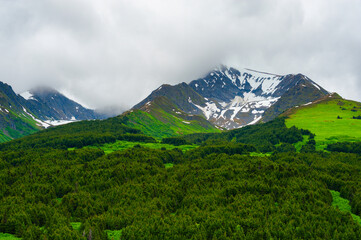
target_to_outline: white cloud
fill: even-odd
[[[173,84],[184,81],[188,82],[201,76],[216,65],[223,63],[240,67],[246,67],[278,73],[304,73],[330,91],[336,91],[346,98],[361,100],[358,93],[361,89],[360,77],[361,65],[361,33],[358,26],[361,21],[361,2],[354,0],[340,1],[336,0],[310,1],[264,0],[248,1],[224,0],[176,1],[156,0],[152,1],[140,0],[107,0],[103,1],[89,0],[35,0],[31,1],[19,0],[0,0],[0,80],[8,83],[20,92],[40,84],[46,84],[65,91],[87,106],[97,108],[113,105],[129,108],[144,98],[153,90],[163,83]]]

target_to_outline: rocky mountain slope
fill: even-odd
[[[183,83],[174,86],[168,85],[163,85],[151,93],[148,97],[138,104],[134,106],[134,109],[139,109],[146,104],[153,101],[156,97],[163,96],[167,98],[180,109],[188,114],[197,114],[202,115],[214,125],[229,129],[238,128],[246,125],[253,124],[261,120],[268,121],[273,119],[285,110],[294,106],[309,103],[329,93],[310,79],[302,74],[296,74],[281,75],[273,74],[247,69],[238,70],[234,68],[229,68],[224,66],[215,69],[202,78],[190,82],[189,84]]]
[[[60,121],[58,120],[67,121],[83,120],[92,119],[101,119],[105,117],[97,113],[93,110],[85,108],[83,106],[68,98],[54,89],[48,88],[43,87],[34,89],[21,94],[22,97],[27,100],[26,105],[32,113],[33,112],[40,119],[44,121]]]
[[[0,142],[6,141],[28,135],[35,132],[53,125],[57,125],[66,123],[72,121],[90,119],[99,119],[103,117],[92,110],[86,109],[79,104],[69,99],[55,90],[47,88],[41,88],[24,93],[20,95],[16,94],[10,85],[0,82]]]
[[[6,141],[33,133],[41,129],[42,123],[37,121],[34,116],[30,114],[26,108],[26,100],[18,96],[8,84],[0,82],[0,142]]]

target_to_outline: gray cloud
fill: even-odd
[[[175,1],[157,0],[109,0],[105,1],[87,0],[0,0],[0,81],[10,83],[18,93],[38,85],[45,84],[59,89],[89,107],[96,108],[114,106],[126,109],[139,102],[162,83],[176,84],[183,81],[188,82],[201,76],[218,64],[222,63],[238,67],[247,67],[282,74],[300,72],[307,75],[328,90],[338,92],[344,97],[361,101],[359,93],[361,89],[361,33],[358,26],[361,21],[361,2],[357,0],[324,0],[316,1],[256,0],[252,1],[226,0]]]

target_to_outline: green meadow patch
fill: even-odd
[[[81,226],[81,222],[70,222],[71,225],[74,230],[79,230]]]
[[[209,124],[209,126],[203,126],[199,121],[193,120],[185,121],[184,119],[176,117],[173,115],[161,109],[157,109],[157,111],[152,114],[142,111],[137,110],[132,112],[128,113],[125,124],[130,127],[141,130],[145,134],[151,136],[157,139],[161,139],[165,137],[169,137],[182,135],[196,133],[210,133],[219,132],[221,131]],[[163,121],[158,120],[162,119]]]
[[[98,148],[102,149],[105,153],[105,154],[109,154],[115,151],[120,151],[135,147],[136,146],[145,147],[153,149],[165,149],[170,150],[175,148],[179,148],[180,149],[184,152],[198,147],[198,145],[186,145],[176,146],[168,144],[156,143],[133,142],[123,141],[119,141],[119,140],[114,143],[109,143],[99,146],[89,146],[92,148]]]
[[[171,168],[175,165],[172,163],[168,163],[164,164],[164,165],[166,169],[168,168]]]
[[[301,152],[300,151],[302,148],[302,146],[306,145],[309,139],[309,136],[307,135],[303,135],[303,141],[298,142],[294,144],[295,147],[297,152]]]
[[[267,157],[272,155],[272,153],[262,153],[256,152],[252,152],[251,151],[250,156],[255,157]]]
[[[331,99],[315,104],[300,107],[293,110],[286,120],[286,126],[289,127],[296,126],[296,127],[309,130],[316,135],[315,140],[317,144],[316,147],[319,150],[324,149],[328,144],[337,142],[350,141],[361,141],[361,119],[356,118],[361,115],[361,104],[357,102],[341,99]]]
[[[108,239],[115,240],[121,239],[122,231],[123,230],[105,230],[106,234],[107,232]]]
[[[357,223],[361,225],[361,220],[360,216],[356,215],[351,212],[351,207],[349,203],[349,200],[345,199],[340,196],[340,192],[332,190],[329,192],[331,192],[333,199],[332,206],[339,209],[342,212],[350,213],[352,217]]]
[[[0,233],[0,240],[19,240],[22,238],[18,238],[11,234],[5,233]]]

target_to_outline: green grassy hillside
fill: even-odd
[[[25,136],[38,131],[41,129],[31,115],[29,115],[30,111],[26,107],[26,100],[18,96],[13,90],[11,86],[5,83],[0,82],[0,142],[5,142],[17,138]]]
[[[125,122],[124,123],[128,126],[140,130],[147,135],[149,135],[159,139],[165,137],[175,136],[179,135],[195,133],[200,132],[220,132],[219,130],[211,126],[205,127],[201,126],[198,121],[186,121],[181,118],[178,118],[164,111],[163,112],[162,118],[167,121],[162,121],[158,119],[154,116],[149,113],[139,110],[134,110],[134,111],[127,113]]]
[[[152,149],[166,149],[171,150],[175,148],[178,148],[184,152],[199,147],[196,145],[186,145],[176,146],[168,144],[165,144],[157,142],[152,143],[138,142],[121,141],[117,141],[113,143],[108,143],[98,146],[87,146],[88,148],[92,148],[99,149],[103,150],[105,154],[109,154],[116,151],[120,151],[135,147],[144,147]],[[73,149],[68,149],[71,150],[75,150],[75,148]]]
[[[337,142],[350,141],[361,141],[361,119],[354,119],[361,115],[361,103],[343,99],[337,95],[333,95],[322,99],[312,104],[291,109],[282,115],[289,116],[286,120],[287,127],[296,126],[296,127],[309,130],[316,135],[315,139],[317,143],[317,149],[323,149],[328,144]]]
[[[121,117],[124,124],[130,127],[141,130],[145,134],[159,139],[161,138],[182,135],[196,133],[209,133],[220,132],[220,130],[215,127],[203,117],[195,115],[189,115],[182,111],[166,97],[161,96],[146,104],[138,110],[132,110],[126,113]]]
[[[11,110],[4,111],[6,110],[0,112],[0,142],[5,142],[31,134],[41,130],[41,127],[38,126],[36,121],[28,115]]]

